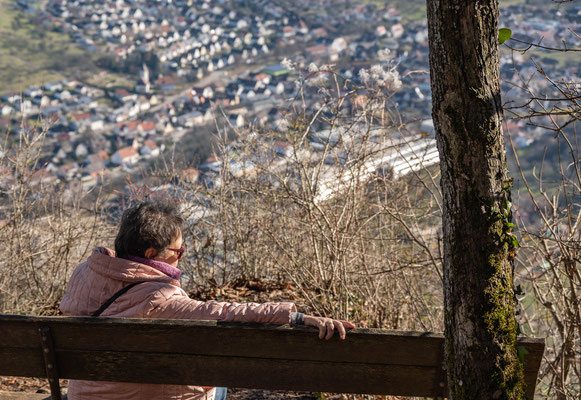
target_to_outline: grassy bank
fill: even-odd
[[[404,22],[418,21],[426,18],[426,2],[423,0],[395,0],[388,2],[384,0],[365,0],[365,3],[370,4],[376,4],[380,9],[388,5],[392,5],[401,12]],[[500,7],[506,7],[525,3],[525,0],[500,0]]]
[[[85,52],[75,46],[67,34],[52,31],[51,28],[33,20],[34,16],[27,15],[16,8],[12,0],[0,0],[0,93],[11,91],[20,91],[31,85],[38,85],[64,77],[69,77],[77,71],[86,71],[92,69],[92,60]]]

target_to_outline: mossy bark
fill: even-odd
[[[513,262],[516,241],[511,233],[510,188],[502,129],[502,109],[498,57],[498,0],[427,0],[433,115],[440,158],[441,182],[444,199],[443,232],[444,236],[444,278],[446,359],[451,399],[524,399],[523,365],[519,360],[516,346],[517,326],[514,313]]]

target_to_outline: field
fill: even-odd
[[[84,82],[96,87],[105,88],[109,88],[113,87],[118,88],[123,88],[131,90],[135,84],[135,82],[121,75],[103,69],[94,72],[94,73],[84,79]]]
[[[53,68],[54,60],[64,53],[81,53],[69,44],[69,38],[62,34],[44,31],[43,28],[35,26],[17,10],[13,8],[10,0],[0,0],[0,93],[13,90],[20,91],[32,84],[41,84],[62,77],[60,73]]]
[[[12,91],[21,91],[32,85],[39,85],[57,79],[67,78],[88,79],[96,74],[97,68],[94,64],[95,55],[89,53],[77,47],[72,41],[68,34],[53,31],[51,27],[45,26],[31,16],[26,14],[14,7],[12,0],[0,0],[0,94]],[[115,82],[122,78],[116,75],[108,73],[105,80]]]
[[[525,55],[529,58],[532,58],[542,66],[543,66],[542,58],[547,58],[552,59],[558,62],[559,68],[577,67],[579,63],[580,56],[578,51],[561,52],[557,51],[551,51],[540,49],[532,49],[529,51],[527,51]],[[522,45],[518,47],[522,47]]]
[[[404,22],[421,20],[426,18],[426,4],[425,0],[395,0],[391,1],[381,0],[366,0],[365,2],[369,4],[376,4],[380,9],[392,3],[402,14]],[[500,0],[500,8],[524,3],[526,0]]]

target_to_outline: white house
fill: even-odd
[[[104,119],[98,116],[94,116],[91,120],[90,124],[90,128],[92,131],[96,131],[103,130],[104,128]]]
[[[63,86],[61,82],[50,82],[44,85],[44,89],[52,92],[61,91],[63,88]]]
[[[3,115],[7,115],[11,114],[14,110],[11,106],[7,105],[0,105],[0,113]]]
[[[32,98],[37,96],[41,96],[42,94],[43,93],[41,88],[36,86],[32,86],[28,88],[27,88],[24,93],[26,96]]]
[[[140,150],[140,153],[145,156],[157,157],[160,153],[160,148],[151,140],[145,140],[144,145]]]
[[[128,146],[123,148],[122,148],[115,152],[111,158],[111,160],[114,164],[121,165],[131,165],[135,163],[139,160],[139,155],[136,150],[133,146]]]
[[[178,124],[185,127],[190,127],[202,125],[206,122],[205,121],[204,114],[198,111],[193,111],[193,112],[179,116],[177,120]]]

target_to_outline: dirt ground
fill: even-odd
[[[230,388],[228,391],[228,400],[258,400],[262,399],[277,400],[287,399],[302,400],[333,399],[338,399],[347,398],[340,395],[328,395],[309,393],[296,392],[268,391],[241,389]],[[22,392],[31,393],[40,393],[51,394],[47,379],[12,377],[4,377],[0,376],[0,391]],[[66,388],[68,380],[60,380],[61,387]]]

